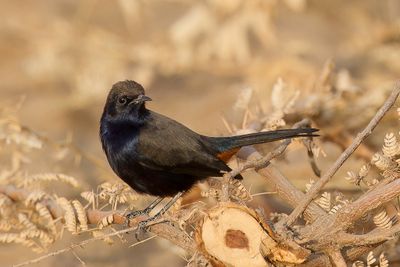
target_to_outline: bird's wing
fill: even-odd
[[[147,168],[163,171],[168,171],[174,173],[181,173],[200,177],[205,176],[222,176],[221,171],[230,171],[230,169],[223,161],[216,157],[214,152],[204,145],[200,136],[181,124],[173,120],[153,112],[151,118],[148,122],[140,131],[138,146],[137,150],[139,156],[138,163]]]

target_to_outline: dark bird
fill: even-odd
[[[188,190],[197,182],[211,176],[220,176],[231,170],[226,163],[241,147],[256,144],[265,143],[288,138],[314,136],[316,129],[308,128],[276,130],[272,131],[227,137],[211,137],[198,134],[176,121],[146,108],[145,102],[151,100],[145,93],[141,85],[133,81],[122,81],[113,85],[109,93],[100,122],[100,134],[102,145],[110,165],[116,174],[137,192],[161,197],[153,203],[157,205],[162,197],[173,196],[175,200],[184,192]],[[239,174],[234,178],[243,179]]]

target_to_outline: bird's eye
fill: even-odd
[[[124,105],[127,103],[127,97],[125,96],[123,96],[118,99],[118,103]]]

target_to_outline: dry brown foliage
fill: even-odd
[[[400,160],[399,117],[393,109],[388,111],[399,90],[397,84],[389,101],[378,111],[389,95],[396,76],[400,71],[398,27],[400,7],[396,0],[372,1],[320,1],[302,0],[206,1],[156,0],[80,1],[76,2],[43,0],[40,5],[26,2],[24,8],[12,3],[4,4],[0,34],[4,41],[0,46],[2,85],[0,112],[0,254],[4,262],[21,266],[37,263],[49,266],[60,264],[67,266],[89,263],[99,256],[97,246],[101,246],[103,258],[123,266],[128,265],[134,252],[137,261],[152,267],[163,262],[192,266],[285,266],[291,264],[306,266],[386,266],[399,264],[398,218],[400,186],[398,178]],[[313,140],[287,140],[279,144],[244,148],[231,163],[233,170],[222,179],[210,179],[187,194],[163,218],[144,233],[137,233],[136,225],[144,216],[126,223],[125,211],[143,207],[148,198],[138,195],[114,177],[101,155],[97,134],[98,118],[106,92],[114,81],[130,78],[142,83],[155,100],[151,107],[205,133],[227,135],[309,125],[321,129],[321,137]],[[239,172],[247,176],[243,183],[229,178]],[[96,267],[108,264],[106,260],[97,260]],[[214,115],[224,111],[222,122]],[[41,253],[37,258],[28,251]]]

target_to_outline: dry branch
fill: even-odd
[[[388,184],[384,181],[373,190],[367,193],[358,200],[345,207],[336,214],[330,216],[318,206],[311,201],[328,180],[329,181],[336,171],[358,146],[372,131],[385,114],[394,103],[400,92],[400,83],[396,83],[394,90],[384,104],[361,134],[359,134],[350,147],[344,151],[337,161],[325,175],[320,180],[306,199],[304,194],[290,183],[287,178],[282,175],[279,170],[271,164],[266,168],[262,168],[257,170],[259,174],[267,178],[267,182],[272,186],[271,190],[276,191],[281,198],[293,207],[304,212],[305,219],[312,224],[300,229],[301,236],[305,238],[305,242],[316,243],[312,247],[320,251],[329,250],[334,243],[339,247],[353,245],[345,253],[346,259],[353,260],[362,254],[370,250],[375,246],[390,238],[399,231],[398,225],[388,230],[377,230],[367,234],[358,236],[345,233],[344,230],[364,214],[370,210],[377,207],[394,198],[400,194],[400,189],[397,181]],[[249,160],[246,166],[254,167],[262,161],[261,155],[252,147],[242,148],[238,155],[242,158]],[[290,141],[287,140],[276,150],[263,158],[270,160],[269,155],[279,155],[282,149],[284,150]],[[284,239],[291,238],[285,235],[289,229],[286,229],[281,221],[278,225],[277,231]],[[316,256],[310,256],[310,266],[314,266],[312,262],[327,262],[324,255]],[[293,223],[296,218],[297,211],[288,219],[289,223]],[[264,166],[269,165],[264,162]]]
[[[373,130],[377,125],[386,113],[393,105],[398,97],[400,93],[400,81],[397,81],[391,94],[366,127],[362,132],[357,135],[353,142],[340,156],[336,161],[330,168],[311,188],[304,199],[301,200],[301,201],[292,212],[284,223],[284,224],[288,225],[292,225],[297,218],[301,215],[312,200],[316,197],[318,193],[333,176],[337,171],[350,156],[357,148],[361,144],[363,140],[371,134]]]

